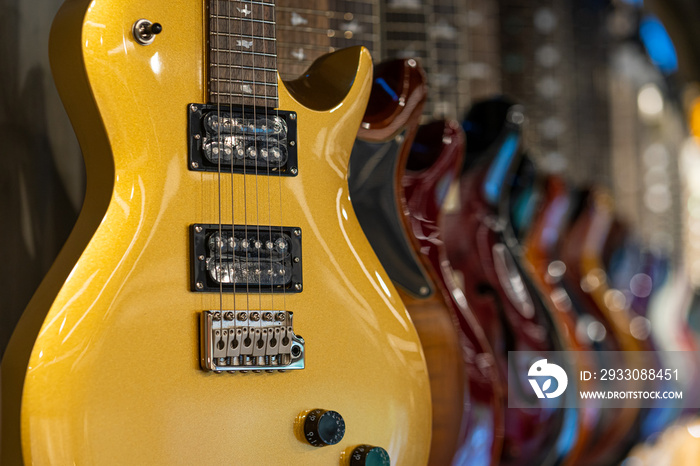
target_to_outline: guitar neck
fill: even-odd
[[[278,19],[277,23],[279,56],[278,61],[280,75],[286,80],[298,77],[321,55],[346,47],[361,45],[368,47],[377,63],[379,40],[379,7],[378,0],[361,0],[357,1],[337,0],[280,0],[277,9]]]
[[[463,2],[452,0],[434,0],[423,2],[412,0],[388,0],[384,6],[382,19],[384,56],[391,58],[415,58],[420,62],[428,77],[429,95],[424,111],[425,116],[437,118],[456,118],[468,104],[469,92],[469,83],[462,70],[463,64],[467,64],[466,31],[466,6]]]
[[[277,107],[277,56],[275,30],[275,0],[259,1],[221,0],[210,0],[208,7],[209,28],[208,57],[209,73],[208,80],[209,98],[212,103],[269,107]]]
[[[461,70],[468,80],[469,97],[472,102],[481,100],[503,93],[500,71],[501,67],[499,10],[499,3],[492,0],[467,0],[467,12],[466,16],[467,30],[467,57]]]

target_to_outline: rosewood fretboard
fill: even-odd
[[[219,0],[210,0],[208,8],[209,24],[209,58],[209,98],[212,103],[247,105],[277,108],[277,61],[275,23],[275,0],[257,1]]]
[[[319,56],[337,49],[357,45],[363,45],[371,50],[375,64],[379,59],[379,0],[277,0],[277,19],[279,54],[279,70],[283,79],[294,79],[304,72]]]
[[[464,79],[463,67],[467,62],[466,51],[466,5],[464,0],[382,0],[382,19],[383,41],[382,48],[384,56],[388,58],[413,58],[419,61],[427,75],[429,88],[428,100],[424,108],[424,115],[429,118],[457,118],[468,104],[468,80]]]

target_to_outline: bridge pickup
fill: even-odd
[[[305,341],[293,331],[292,312],[267,310],[259,311],[205,311],[200,314],[200,361],[202,370],[220,372],[249,371],[279,371],[303,369],[305,365]]]
[[[298,172],[296,112],[262,108],[237,108],[230,105],[215,105],[189,104],[188,109],[188,139],[189,143],[188,160],[190,170],[199,171],[281,176],[296,176]]]
[[[264,225],[236,225],[233,231],[231,225],[205,224],[196,224],[191,226],[191,290],[197,292],[220,292],[275,293],[294,293],[302,291],[301,229],[294,227],[284,227]]]

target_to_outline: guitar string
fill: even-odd
[[[219,317],[220,327],[219,340],[216,344],[221,350],[222,342],[225,349],[226,344],[223,339],[224,326],[223,323],[224,319],[223,306],[223,262],[222,256],[223,244],[222,229],[221,206],[221,160],[222,156],[221,131],[221,111],[220,76],[218,76],[219,71],[217,70],[216,82],[217,96],[217,120],[219,123],[217,126],[217,143],[212,145],[212,153],[216,147],[218,152],[217,163],[217,186],[218,208],[218,240],[216,244],[218,251],[218,264],[214,264],[214,270],[218,266],[219,296]],[[214,40],[218,48],[219,38],[219,0],[215,0],[215,27],[213,27],[214,34]]]
[[[247,180],[247,149],[244,148],[243,159],[244,223],[244,238],[243,245],[247,245],[244,249],[245,257],[245,270],[242,265],[241,277],[245,278],[246,296],[246,310],[250,312],[250,294],[249,259],[248,252],[250,248],[248,223]],[[243,80],[243,72],[245,68],[243,65],[244,59],[244,54],[240,53],[241,65],[241,77],[239,86],[241,99],[241,116],[243,141],[245,141],[246,125],[246,116],[245,112],[246,106],[246,99]],[[241,0],[236,3],[243,5],[243,10],[237,7],[239,14],[237,17],[240,25],[241,49],[243,47],[244,27],[246,23],[244,19],[246,7]],[[253,110],[255,110],[255,102],[253,97]],[[248,319],[248,330],[250,331],[250,322]],[[255,125],[255,121],[253,118],[253,129]],[[249,332],[248,338],[251,337]]]
[[[268,240],[263,244],[269,255],[269,269],[267,272],[270,282],[270,311],[274,310],[274,274],[273,255],[274,243],[272,233],[272,217],[270,191],[270,164],[271,156],[269,140],[270,138],[270,132],[274,129],[274,125],[270,126],[271,121],[269,119],[268,110],[269,104],[267,91],[268,87],[267,71],[262,71],[265,93],[264,117],[265,125],[265,148],[260,150],[266,150],[266,158],[265,156],[268,209]],[[262,23],[262,37],[275,39],[274,28],[272,30],[272,35],[266,34],[266,23]],[[274,43],[264,39],[261,43],[263,53],[269,54],[270,50],[267,44]],[[261,12],[262,20],[266,20],[265,9],[267,5],[261,5]],[[275,66],[268,68],[277,68]]]
[[[258,319],[261,318],[262,310],[262,278],[261,259],[260,255],[261,251],[260,231],[259,200],[259,170],[260,150],[258,145],[257,128],[258,105],[259,101],[255,68],[256,63],[255,38],[255,17],[253,0],[250,0],[250,17],[248,20],[250,27],[251,60],[252,66],[251,74],[253,107],[253,129],[254,152],[255,188],[255,229],[256,233],[254,245],[257,252],[257,266],[254,274],[257,280],[258,302]],[[249,330],[249,336],[251,331],[255,332],[260,332],[261,323],[257,320],[255,326],[257,328]],[[253,354],[255,353],[258,342],[256,338],[253,341]],[[254,365],[257,357],[253,356]],[[248,6],[244,5],[244,9]]]
[[[239,92],[235,92],[237,70],[230,67],[229,85],[232,95],[230,101],[230,126],[232,135],[231,174],[231,196],[232,212],[231,216],[232,232],[232,274],[231,281],[233,294],[235,331],[238,335],[238,323],[236,296],[237,279],[236,274],[236,252],[233,246],[236,244],[235,235],[236,228],[235,209],[234,161],[237,154],[235,150],[236,134],[235,116],[237,112],[235,110],[236,105],[234,95],[240,98],[240,112],[239,121],[241,125],[241,132],[238,136],[243,148],[242,158],[243,162],[243,183],[244,235],[238,246],[242,250],[242,254],[239,267],[241,279],[246,281],[246,311],[250,310],[248,291],[248,250],[249,244],[247,218],[247,165],[245,145],[245,96],[243,92],[244,54],[239,52],[236,56],[241,60],[238,68],[240,75]],[[243,29],[244,23],[240,15],[236,14],[236,9],[240,14],[242,10],[235,5],[240,2],[226,0],[229,12],[228,19],[229,30],[227,35],[230,63],[233,64],[233,55],[236,47],[243,48]],[[241,341],[238,348],[242,348],[246,341]],[[238,26],[238,40],[236,40],[236,26]],[[250,328],[249,321],[245,325]]]
[[[265,103],[264,107],[265,113],[265,137],[266,165],[267,198],[268,202],[268,240],[263,244],[269,255],[269,269],[267,272],[270,282],[270,308],[267,312],[271,313],[272,319],[274,319],[274,263],[273,259],[274,243],[272,232],[272,220],[270,180],[270,166],[271,154],[269,141],[270,137],[269,132],[274,128],[274,124],[270,128],[268,110],[269,104],[267,91],[268,87],[267,71],[262,71],[265,93]],[[263,53],[269,54],[270,50],[267,44],[271,44],[275,49],[275,56],[276,50],[274,39],[276,39],[274,25],[271,26],[271,34],[265,34],[266,23],[262,23],[262,36],[267,39],[273,39],[272,41],[268,40],[261,41]],[[270,339],[274,338],[274,330],[271,328],[267,338],[267,346],[271,344]],[[263,20],[265,20],[265,13],[267,5],[261,5],[261,15]],[[274,65],[268,68],[276,68],[276,60],[274,60]],[[277,93],[273,91],[273,97]],[[274,11],[274,2],[272,8]]]
[[[235,204],[234,195],[235,191],[234,174],[234,169],[236,153],[235,115],[233,99],[229,99],[229,109],[231,148],[230,160],[231,192],[231,240],[230,244],[231,252],[231,263],[229,273],[229,278],[232,288],[233,301],[232,309],[233,315],[231,331],[233,335],[229,334],[229,338],[230,344],[227,343],[227,352],[231,349],[239,348],[239,344],[235,348],[231,347],[236,341],[238,329],[237,320],[236,289],[236,250],[235,227],[236,223],[235,218]],[[233,19],[232,2],[227,1],[227,33],[225,40],[227,45],[226,50],[229,66],[228,72],[231,82],[235,72],[233,66],[233,47],[235,25]],[[233,82],[228,85],[233,89]],[[219,127],[223,123],[220,120]]]
[[[288,252],[290,260],[290,281],[291,281],[294,259],[292,253],[291,240],[288,244],[284,235],[283,211],[282,200],[283,202],[282,189],[282,178],[281,167],[279,167],[277,175],[278,182],[280,221],[280,238],[286,245],[285,250],[281,251],[282,262],[281,263],[281,276],[282,298],[283,298],[281,310],[287,312],[286,297],[286,293],[287,289],[285,277],[287,272],[284,262],[284,255]],[[276,28],[276,8],[272,7],[272,25]],[[275,116],[279,119],[279,92],[276,92],[277,99]],[[297,155],[297,169],[298,171],[299,149],[299,142],[297,137],[296,145]],[[287,152],[287,159],[288,169],[293,168],[289,166],[289,149]],[[275,40],[274,44],[275,48],[275,55],[277,55],[277,42]],[[283,328],[280,335],[285,335],[287,331]],[[280,354],[278,363],[282,362],[282,355]],[[279,340],[278,345],[283,343]],[[271,0],[274,5],[275,0]],[[275,39],[276,39],[276,30],[275,31]],[[289,133],[289,125],[287,129]],[[292,338],[291,335],[287,337]]]
[[[286,240],[283,233],[284,224],[282,218],[283,207],[282,204],[282,166],[280,165],[277,170],[277,178],[278,182],[280,222],[279,228],[280,232],[280,240],[287,246],[280,251],[281,263],[279,272],[281,276],[282,302],[281,311],[287,312],[286,301],[286,288],[285,277],[287,272],[284,261],[285,254],[289,253],[290,263],[289,267],[293,269],[293,261],[291,243],[287,244]],[[278,49],[277,44],[276,21],[276,0],[270,0],[273,4],[271,15],[274,39],[273,44],[275,57],[277,57]],[[279,91],[276,86],[275,98],[275,118],[280,122],[279,111],[280,104],[279,99]],[[282,356],[278,350],[278,364],[283,363]],[[287,150],[287,161],[288,169],[290,169],[289,162],[289,150]],[[287,333],[283,327],[280,332],[281,337]],[[278,348],[282,345],[282,339],[276,342]],[[289,127],[287,124],[287,136],[289,136]],[[270,213],[270,222],[272,225],[272,213]],[[275,68],[277,68],[277,58],[275,58]],[[271,199],[268,184],[268,197]],[[274,78],[277,83],[277,74],[276,72]],[[290,269],[290,277],[293,276]]]

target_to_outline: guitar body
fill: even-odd
[[[577,326],[585,328],[592,325],[604,326],[590,315],[574,305],[562,282],[563,277],[562,264],[555,255],[557,245],[565,228],[570,202],[567,187],[561,178],[549,174],[542,182],[542,201],[523,243],[525,267],[529,269],[534,282],[543,293],[543,297],[549,301],[553,319],[558,328],[568,350],[577,352],[576,364],[579,370],[587,370],[594,372],[601,369],[601,361],[593,357],[596,341],[590,338],[587,332],[577,331]],[[575,443],[564,464],[576,464],[579,457],[591,448],[590,444],[602,416],[601,400],[582,400],[580,404],[580,412],[577,437]]]
[[[504,379],[500,377],[496,356],[477,320],[454,279],[454,273],[450,264],[442,234],[443,208],[449,189],[460,174],[465,152],[465,141],[464,134],[457,121],[439,120],[420,126],[406,164],[406,169],[402,177],[402,192],[408,226],[407,231],[420,246],[419,251],[443,304],[459,331],[459,338],[469,391],[469,411],[463,422],[457,452],[453,456],[452,465],[495,465],[500,463],[504,434],[505,389]],[[441,400],[443,412],[449,409],[444,400],[435,399],[435,389],[444,390],[446,384],[435,377],[434,366],[428,365],[433,389],[434,427],[439,414],[436,407]],[[416,314],[412,300],[406,303],[412,317]],[[418,327],[425,348],[425,340]],[[450,419],[446,414],[440,419]],[[434,464],[449,464],[445,461]]]
[[[563,236],[558,255],[566,266],[563,282],[573,301],[579,306],[586,309],[605,329],[603,336],[596,344],[596,348],[605,351],[624,351],[624,361],[613,361],[619,365],[625,364],[629,367],[636,367],[636,352],[651,350],[644,341],[636,339],[630,332],[629,310],[606,297],[612,289],[608,284],[603,261],[604,246],[613,222],[612,200],[601,191],[592,191],[582,197],[580,209],[574,217],[567,233]],[[623,409],[610,408],[602,410],[598,426],[588,448],[583,451],[580,461],[586,464],[609,464],[620,460],[626,453],[634,440],[641,414],[638,403],[633,400],[613,403]],[[634,388],[643,389],[643,383],[638,383]]]
[[[419,126],[420,117],[426,97],[426,79],[422,69],[412,60],[391,60],[375,65],[374,83],[368,107],[352,153],[350,184],[351,195],[360,223],[388,273],[394,282],[418,332],[425,353],[430,381],[432,408],[432,437],[428,465],[449,465],[456,453],[467,412],[469,393],[463,366],[462,349],[451,318],[442,297],[437,293],[427,298],[421,298],[406,290],[428,290],[430,277],[421,265],[420,256],[406,231],[400,201],[400,167],[405,164],[411,145]],[[387,91],[380,83],[384,83],[392,92]]]
[[[350,183],[352,200],[363,228],[389,275],[395,283],[419,334],[426,356],[431,387],[433,418],[431,451],[428,464],[436,466],[470,464],[496,464],[500,451],[502,424],[499,416],[502,402],[499,380],[490,378],[489,365],[494,356],[481,347],[469,325],[449,296],[440,275],[439,265],[435,265],[438,248],[429,248],[416,233],[424,227],[413,218],[423,212],[430,215],[426,220],[435,234],[433,240],[439,241],[435,228],[439,207],[433,205],[423,211],[416,198],[425,198],[428,203],[435,198],[436,183],[445,191],[461,159],[465,139],[457,128],[441,123],[432,124],[428,147],[426,141],[416,139],[415,144],[431,148],[430,158],[441,155],[444,140],[452,140],[433,170],[404,176],[414,138],[422,133],[419,121],[425,96],[425,76],[414,60],[391,60],[375,66],[375,81],[367,111],[352,154]],[[405,194],[416,187],[422,192],[410,201]],[[460,324],[468,327],[461,331]]]
[[[201,1],[139,1],[68,0],[55,19],[51,47],[56,82],[80,139],[88,175],[87,200],[73,234],[27,309],[7,351],[2,367],[2,464],[130,464],[344,464],[351,449],[364,443],[386,448],[393,464],[425,464],[429,454],[431,417],[428,375],[418,336],[400,299],[361,231],[348,197],[347,168],[350,150],[370,92],[372,68],[367,50],[358,47],[330,56],[291,86],[279,85],[279,109],[297,112],[299,172],[297,177],[225,175],[187,170],[187,105],[206,102],[205,65],[205,7]],[[303,239],[303,292],[286,294],[200,293],[191,292],[189,227],[195,223],[233,223],[285,225],[300,228]],[[286,310],[294,313],[294,331],[305,339],[306,368],[282,372],[213,373],[200,369],[199,313],[220,308],[242,310]],[[340,412],[348,429],[337,445],[317,448],[305,442],[299,416],[316,407]],[[150,47],[135,44],[130,27],[138,18],[151,18],[163,24],[163,31]],[[223,202],[219,208],[219,178]]]
[[[444,217],[442,232],[449,262],[452,266],[466,301],[494,351],[501,378],[513,386],[523,387],[508,392],[508,397],[517,397],[519,405],[536,407],[505,409],[505,433],[500,465],[558,464],[562,455],[568,452],[573,435],[569,429],[576,424],[575,411],[545,407],[527,388],[526,377],[509,375],[508,351],[524,351],[543,352],[563,350],[562,340],[547,308],[508,246],[515,239],[506,237],[506,215],[498,209],[502,202],[505,176],[514,171],[519,155],[521,109],[501,98],[474,104],[466,119],[474,130],[467,133],[468,151],[459,187],[459,202]],[[508,403],[516,404],[515,398],[509,398]]]

